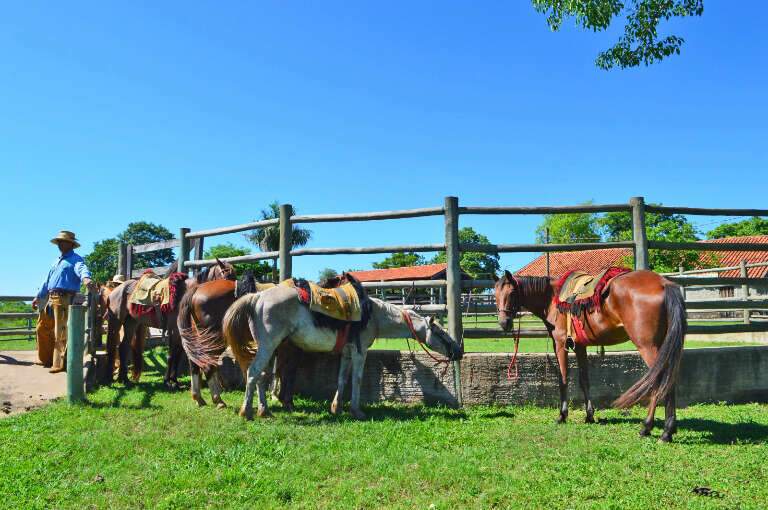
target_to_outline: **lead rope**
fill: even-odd
[[[513,380],[517,381],[519,378],[519,368],[517,362],[517,357],[519,350],[519,343],[520,339],[522,318],[522,314],[518,314],[518,326],[516,335],[513,335],[514,345],[514,352],[509,364],[507,368],[507,380]],[[514,367],[514,378],[511,372]]]
[[[443,364],[444,366],[439,378],[442,379],[447,371],[447,370],[450,365],[450,359],[446,358],[444,359],[440,359],[435,356],[428,350],[424,347],[423,342],[416,333],[411,319],[405,310],[401,310],[401,314],[405,322],[408,327],[412,337],[427,355],[438,365]],[[410,351],[410,344],[406,338],[406,340]]]

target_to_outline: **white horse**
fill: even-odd
[[[247,368],[245,397],[239,414],[248,420],[253,419],[253,402],[254,390],[258,389],[259,400],[258,417],[268,416],[266,386],[269,376],[266,370],[275,350],[285,338],[306,352],[330,352],[334,350],[337,338],[334,330],[317,326],[308,307],[300,302],[294,288],[279,286],[257,294],[246,295],[238,299],[228,310],[223,320],[223,330],[225,338],[244,372]],[[351,414],[358,419],[364,419],[365,415],[360,408],[360,386],[367,352],[377,337],[410,337],[453,360],[459,360],[463,355],[463,347],[433,320],[375,298],[369,298],[372,303],[372,314],[366,326],[360,333],[360,353],[354,342],[348,342],[342,350],[337,391],[331,407],[331,413],[338,414],[341,410],[344,387],[352,369]]]

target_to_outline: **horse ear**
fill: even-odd
[[[432,326],[434,324],[435,318],[434,316],[430,316],[428,322],[429,325]]]
[[[498,282],[499,281],[499,277],[497,276],[495,272],[493,274],[492,272],[492,277],[494,282]]]
[[[508,282],[512,282],[514,279],[511,273],[507,270],[506,269],[504,273],[504,277]]]
[[[224,267],[224,263],[218,258],[220,257],[215,257],[215,261],[216,260],[218,265],[222,267]]]

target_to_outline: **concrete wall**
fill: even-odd
[[[685,350],[678,389],[678,405],[709,402],[768,402],[768,346],[755,346]],[[557,383],[557,362],[552,354],[522,354],[518,356],[520,378],[515,381],[507,380],[508,354],[475,353],[466,355],[461,364],[461,385],[464,404],[533,404],[550,406],[557,405],[559,398]],[[456,404],[452,369],[445,371],[422,353],[415,354],[397,351],[371,351],[368,356],[361,397],[366,403],[380,400]],[[638,354],[634,353],[608,353],[603,357],[596,354],[589,357],[592,400],[600,407],[606,407],[645,373],[646,368]],[[321,399],[331,399],[335,391],[338,363],[337,356],[306,354],[301,363],[297,385],[299,393]],[[576,405],[583,401],[578,385],[575,355],[569,357],[569,396]],[[223,374],[228,386],[242,385],[242,375],[229,358],[225,360]]]

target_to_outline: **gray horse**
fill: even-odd
[[[259,402],[258,417],[268,416],[266,386],[269,376],[266,370],[277,347],[286,339],[304,351],[313,352],[333,352],[337,339],[334,329],[318,326],[311,311],[297,299],[297,291],[292,287],[279,286],[261,293],[243,296],[229,308],[223,319],[223,332],[226,340],[246,375],[246,394],[239,414],[248,420],[253,418],[253,392],[258,389]],[[453,339],[433,320],[375,298],[370,298],[372,305],[371,317],[366,326],[360,333],[360,353],[353,342],[347,343],[342,351],[337,390],[330,412],[336,414],[341,411],[344,387],[352,371],[351,414],[358,419],[364,419],[365,415],[360,408],[360,386],[367,352],[377,337],[410,337],[453,360],[459,360],[463,355],[463,347]]]

